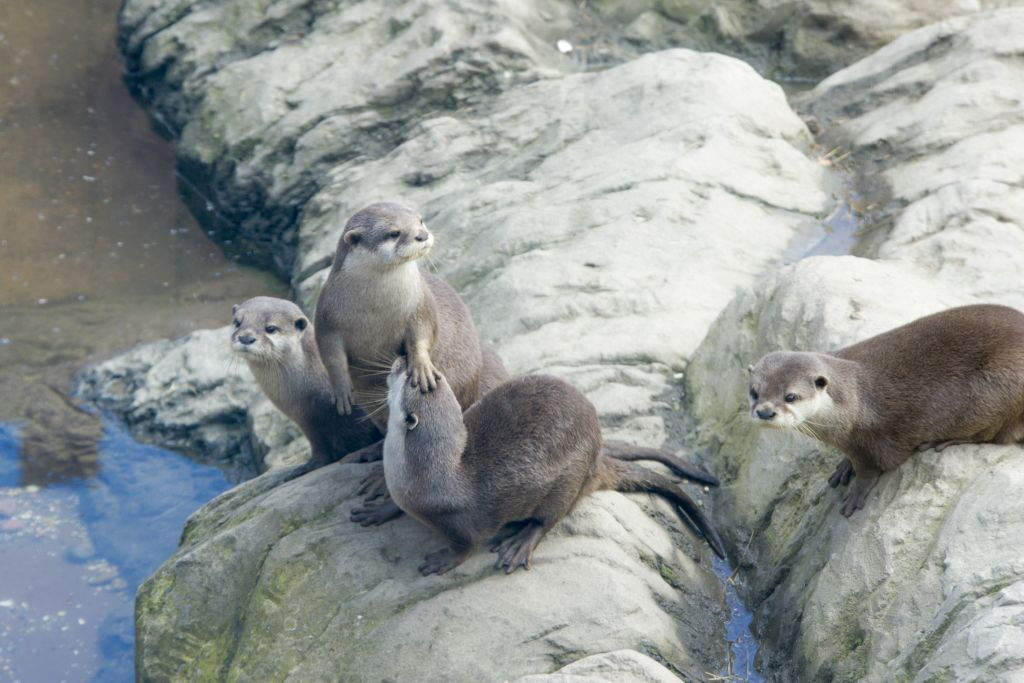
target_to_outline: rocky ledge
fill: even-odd
[[[772,348],[834,348],[945,306],[981,299],[1022,306],[1014,265],[1024,261],[1019,132],[1023,12],[1011,9],[950,19],[906,35],[794,100],[820,137],[816,140],[776,85],[733,57],[687,50],[645,51],[671,44],[717,46],[705,11],[680,3],[444,2],[374,3],[128,0],[122,14],[122,41],[135,91],[180,142],[181,173],[192,205],[227,247],[278,270],[309,309],[345,218],[365,203],[386,198],[417,205],[439,238],[432,262],[459,290],[513,372],[554,372],[581,388],[598,407],[607,435],[650,446],[698,446],[725,484],[712,500],[762,640],[761,670],[770,678],[1010,680],[1022,667],[1024,557],[1010,540],[1021,535],[1015,483],[1024,476],[1024,451],[1017,447],[962,447],[919,457],[882,481],[865,510],[849,521],[838,517],[823,478],[838,456],[812,453],[812,444],[759,437],[744,420],[743,367]],[[230,369],[224,329],[133,351],[87,371],[81,390],[150,438],[266,472],[193,514],[177,552],[140,590],[137,602],[137,672],[141,680],[267,678],[296,680],[465,679],[703,679],[726,670],[723,589],[706,553],[659,500],[604,492],[586,501],[540,546],[533,571],[498,577],[483,553],[450,576],[422,578],[414,563],[439,540],[407,518],[369,532],[346,521],[362,465],[333,465],[288,482],[281,466],[306,457],[301,437],[258,394],[245,369]],[[872,33],[871,22],[847,17],[868,38],[824,61],[845,63],[892,32],[962,11],[936,6]],[[865,223],[855,236],[833,234],[851,214]],[[799,16],[819,17],[825,8],[794,2]],[[559,38],[576,47],[566,55],[555,49]],[[731,4],[712,11],[724,23]]]

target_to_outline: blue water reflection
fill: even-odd
[[[100,467],[96,476],[74,479],[45,487],[21,486],[18,426],[0,423],[0,576],[5,577],[0,589],[0,680],[68,680],[129,681],[133,679],[133,598],[138,585],[174,551],[187,515],[231,485],[222,472],[170,451],[138,443],[114,420],[103,420],[103,435],[98,445]]]

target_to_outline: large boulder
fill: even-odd
[[[747,603],[756,606],[755,627],[764,640],[762,670],[770,677],[785,680],[887,681],[898,680],[1016,680],[1024,670],[1024,558],[1015,539],[1024,538],[1024,451],[1018,446],[961,446],[922,453],[882,479],[863,509],[847,520],[839,515],[839,497],[825,482],[841,455],[805,437],[759,430],[746,416],[747,365],[773,349],[834,350],[940,309],[972,301],[961,292],[902,264],[847,257],[810,258],[768,277],[736,298],[715,322],[690,365],[687,378],[701,442],[714,452],[715,469],[724,484],[714,498],[716,515],[742,565]]]
[[[839,147],[838,157],[849,151],[859,186],[872,228],[862,254],[922,267],[932,276],[972,296],[1024,308],[1020,271],[1024,246],[1024,68],[1017,55],[1024,49],[1024,9],[1007,9],[948,20],[905,35],[873,55],[825,80],[801,103],[826,129],[823,140],[829,148]]]
[[[820,230],[815,221],[830,209],[826,170],[805,154],[811,138],[780,90],[737,59],[678,50],[653,54],[605,71],[548,78],[496,96],[492,103],[416,123],[407,141],[382,157],[335,164],[324,187],[302,214],[298,284],[303,304],[311,306],[345,217],[368,201],[391,197],[419,206],[440,238],[435,261],[468,302],[484,338],[494,341],[513,372],[556,372],[584,391],[598,407],[607,434],[651,446],[681,444],[680,377],[706,329],[734,292],[783,261]],[[488,680],[551,672],[583,657],[625,649],[644,653],[679,674],[695,679],[724,668],[722,589],[703,544],[679,529],[663,502],[603,492],[587,500],[542,543],[533,571],[498,577],[484,552],[450,576],[421,578],[415,571],[418,558],[441,541],[415,521],[404,518],[381,529],[363,530],[347,521],[363,466],[334,464],[294,481],[282,470],[271,471],[216,500],[192,517],[178,552],[140,589],[137,602],[138,672],[145,679],[206,677],[329,678],[344,670],[347,679],[472,677]],[[628,667],[655,675],[629,658],[610,656],[596,667]]]

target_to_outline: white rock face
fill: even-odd
[[[671,671],[649,657],[633,650],[620,650],[591,656],[576,661],[550,674],[538,674],[525,676],[519,679],[516,683],[588,683],[600,681],[611,683],[676,683],[679,679]]]
[[[572,381],[595,401],[608,423],[664,441],[664,429],[651,422],[652,400],[673,393],[673,372],[680,372],[708,326],[737,289],[784,259],[789,245],[814,227],[814,217],[825,214],[832,200],[824,190],[824,170],[801,151],[809,141],[805,127],[788,106],[781,90],[735,59],[678,50],[649,55],[603,72],[541,81],[500,96],[490,108],[422,122],[404,145],[377,161],[344,163],[332,171],[332,182],[312,202],[300,227],[300,272],[308,273],[332,255],[345,219],[368,201],[394,197],[420,208],[439,240],[430,261],[462,292],[484,337],[494,342],[513,373],[552,371]],[[312,303],[324,276],[318,273],[299,285],[303,300]]]
[[[782,261],[830,207],[823,168],[803,154],[811,139],[780,90],[737,59],[678,50],[649,55],[603,72],[546,78],[449,116],[429,117],[410,129],[407,141],[386,155],[334,165],[324,188],[304,211],[299,244],[302,299],[310,306],[345,218],[366,203],[387,197],[419,206],[440,239],[433,261],[466,298],[484,338],[494,341],[513,372],[547,371],[563,375],[592,398],[610,435],[657,447],[681,431],[679,378],[706,328],[736,291]],[[361,467],[333,465],[292,482],[271,471],[195,514],[182,547],[139,592],[139,675],[161,679],[174,672],[314,679],[336,669],[340,656],[355,680],[380,676],[499,679],[552,671],[589,655],[628,649],[642,651],[690,679],[724,668],[722,591],[703,544],[675,528],[670,509],[652,501],[655,518],[621,494],[603,493],[586,500],[541,546],[534,571],[508,577],[495,575],[485,552],[450,577],[416,579],[415,561],[440,540],[408,518],[372,531],[347,522]],[[295,441],[268,435],[269,461],[287,457]],[[276,419],[250,413],[249,422],[259,433]],[[427,647],[448,653],[446,661],[430,656]]]
[[[692,361],[687,377],[702,440],[716,451],[717,472],[724,484],[715,498],[716,514],[734,523],[728,530],[735,548],[742,549],[749,602],[756,606],[756,625],[768,641],[764,667],[782,679],[855,681],[930,680],[1018,680],[1024,669],[1024,556],[1014,539],[1024,538],[1024,499],[1018,494],[1024,479],[1024,449],[1017,446],[962,446],[918,455],[882,479],[863,509],[848,520],[838,515],[839,497],[825,482],[841,455],[807,438],[759,430],[746,416],[747,365],[771,349],[824,350],[840,348],[926,314],[971,301],[956,289],[900,265],[844,256],[807,259],[770,277],[734,300],[715,323]]]
[[[856,161],[876,186],[867,201],[879,204],[872,218],[891,230],[869,251],[871,256],[924,268],[930,275],[978,299],[1024,308],[1021,268],[1024,239],[1024,68],[1017,56],[1024,47],[1024,9],[1009,9],[950,20],[910,33],[870,57],[828,78],[816,88],[806,106],[825,121],[836,120],[826,138],[851,150]]]

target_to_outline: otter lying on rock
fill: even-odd
[[[798,430],[847,454],[828,481],[831,487],[846,485],[855,477],[840,512],[847,517],[864,506],[865,499],[883,472],[897,468],[917,451],[965,443],[1010,444],[1024,439],[1024,313],[999,305],[970,305],[934,314],[832,353],[771,352],[750,368],[749,407],[751,418],[763,426]]]
[[[698,506],[671,480],[641,466],[602,454],[602,438],[596,410],[582,394],[562,380],[546,376],[515,377],[486,395],[464,413],[443,374],[432,393],[422,393],[410,386],[407,360],[397,358],[387,379],[390,417],[385,439],[383,467],[389,493],[399,508],[444,535],[451,547],[428,555],[419,568],[422,574],[444,573],[464,562],[481,543],[493,540],[491,550],[499,554],[496,566],[510,572],[521,566],[528,569],[534,549],[547,532],[590,492],[600,489],[655,492],[671,501],[687,525],[699,531],[717,556],[724,557],[722,541]],[[692,478],[709,485],[717,485],[717,479],[684,462],[682,466]],[[355,511],[372,514],[376,506],[370,503]]]

